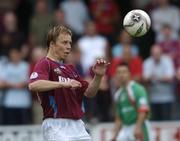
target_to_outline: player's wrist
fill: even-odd
[[[97,79],[101,80],[104,75],[96,74],[95,74],[94,78]]]
[[[59,88],[68,88],[72,86],[66,82],[59,82]]]

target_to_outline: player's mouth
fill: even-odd
[[[65,55],[67,55],[71,52],[65,52]]]

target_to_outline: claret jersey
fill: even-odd
[[[54,61],[46,57],[37,62],[37,63],[30,77],[30,83],[39,80],[61,81],[66,81],[69,79],[74,79],[78,81],[82,84],[82,87],[74,89],[72,88],[60,88],[44,92],[38,92],[38,96],[41,103],[43,109],[44,119],[49,118],[62,118],[79,119],[83,117],[82,104],[83,96],[85,91],[88,86],[88,82],[84,81],[80,76],[72,65],[68,65],[57,62]]]

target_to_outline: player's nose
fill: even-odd
[[[67,50],[71,50],[71,44],[67,44],[67,47],[66,45]]]

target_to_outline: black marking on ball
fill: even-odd
[[[134,24],[136,23],[132,22],[126,25],[123,26],[125,27],[130,27],[134,26]]]
[[[133,22],[134,22],[138,23],[141,19],[141,14],[134,12],[133,13],[133,14],[131,18]]]
[[[136,32],[135,35],[136,36],[141,33],[143,29],[144,24],[143,22]]]
[[[147,32],[149,30],[150,26],[147,21],[147,20],[143,15],[142,18],[144,20],[146,27],[145,25]]]

